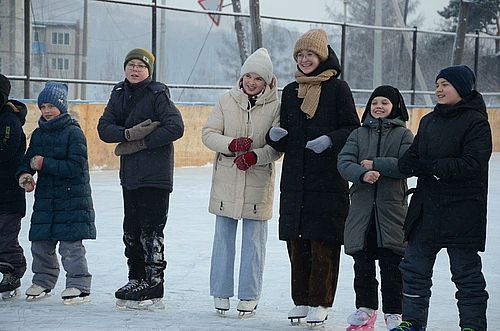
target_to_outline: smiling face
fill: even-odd
[[[260,76],[254,73],[247,73],[243,75],[243,79],[242,84],[243,90],[247,95],[252,96],[256,95],[263,91],[266,85],[264,79]]]
[[[370,110],[372,117],[377,118],[384,118],[388,117],[391,113],[392,111],[393,105],[389,99],[385,97],[381,96],[376,96],[378,97],[373,98],[371,103]]]
[[[439,78],[436,82],[435,89],[435,94],[437,98],[437,102],[440,104],[448,105],[452,106],[459,102],[462,98],[460,96],[457,91],[450,82],[443,78]]]
[[[311,73],[315,70],[317,69],[321,62],[317,54],[309,50],[303,50],[299,52],[298,52],[296,57],[296,61],[299,69],[305,74],[307,74]]]
[[[125,69],[125,74],[127,79],[131,84],[135,84],[139,83],[143,81],[147,78],[149,77],[149,72],[147,67],[143,61],[136,59],[132,59],[126,64]]]
[[[53,119],[61,114],[60,110],[55,106],[52,104],[48,103],[44,103],[40,106],[41,114],[42,112],[42,117],[47,121],[49,121]]]

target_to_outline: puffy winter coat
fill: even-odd
[[[284,154],[280,187],[279,239],[284,240],[304,239],[327,241],[342,245],[345,220],[347,216],[349,207],[348,184],[339,174],[337,168],[337,157],[351,131],[359,126],[359,121],[350,89],[347,83],[332,76],[330,79],[321,83],[321,92],[317,109],[313,118],[307,119],[305,114],[300,109],[303,99],[298,97],[298,82],[292,82],[284,88],[281,99],[280,126],[288,131],[288,135],[277,142],[271,141],[267,135],[268,144]],[[307,142],[323,135],[331,137],[332,146],[319,154],[305,147]],[[340,74],[340,68],[334,52],[315,72],[320,73],[325,70],[335,68]]]
[[[265,139],[267,131],[273,126],[279,126],[279,109],[275,77],[271,85],[266,86],[264,93],[257,98],[253,107],[249,103],[248,96],[241,90],[239,81],[235,87],[220,97],[213,111],[210,115],[202,131],[202,141],[210,149],[216,152],[213,167],[213,172],[209,208],[209,212],[218,215],[238,219],[245,218],[259,220],[269,220],[272,216],[272,207],[274,195],[275,168],[273,162],[280,157],[280,153],[267,144]],[[236,155],[227,148],[232,140],[239,137],[250,137],[253,141],[250,151],[254,152],[257,156],[257,163],[245,171],[239,170],[233,162]]]
[[[373,210],[378,246],[389,249],[400,255],[404,254],[405,245],[403,241],[403,226],[408,206],[405,194],[407,190],[406,175],[401,174],[398,169],[398,160],[409,147],[413,140],[413,135],[400,117],[395,119],[375,119],[368,114],[361,128],[353,131],[349,137],[338,158],[338,170],[343,177],[353,183],[350,189],[351,205],[345,226],[344,239],[344,247],[346,254],[352,255],[366,248],[366,240],[370,227]],[[373,160],[373,170],[378,171],[381,175],[376,183],[372,185],[362,182],[362,177],[368,170],[360,165],[361,160]]]
[[[18,181],[15,175],[16,171],[22,160],[26,149],[26,138],[22,126],[24,125],[27,112],[25,104],[15,100],[10,100],[0,108],[0,204],[0,214],[16,214],[25,215],[26,206],[24,190],[18,185]]]
[[[44,157],[43,164],[36,179],[35,198],[29,234],[29,240],[34,241],[48,240],[71,241],[96,238],[95,217],[92,200],[87,157],[87,150],[86,139],[79,125],[68,113],[65,113],[48,122],[40,118],[38,128],[33,132],[28,149],[22,163],[17,172],[17,176],[26,172],[33,175],[35,171],[30,168],[30,161],[33,156],[40,155]]]
[[[420,230],[426,240],[440,247],[461,247],[484,251],[486,236],[486,221],[488,182],[488,165],[492,150],[492,135],[486,112],[486,107],[482,97],[476,90],[453,106],[437,105],[432,112],[423,117],[413,144],[399,161],[399,170],[418,176],[417,190],[412,196],[405,224],[405,234],[408,239],[417,222],[421,224]],[[422,167],[422,160],[432,163],[432,167]]]
[[[173,142],[183,136],[184,126],[181,114],[169,97],[169,92],[167,86],[159,82],[152,82],[150,78],[142,82],[137,84],[131,84],[126,81],[118,83],[114,88],[104,112],[99,121],[97,129],[101,140],[108,143],[117,143],[126,141],[124,134],[124,130],[142,122],[148,119],[161,122],[160,126],[143,139],[147,148],[136,153],[120,156],[120,175],[121,185],[130,190],[142,187],[154,187],[173,191],[174,149]],[[127,106],[135,97],[136,101],[134,107],[127,113]]]

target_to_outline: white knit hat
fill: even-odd
[[[271,83],[273,76],[273,65],[271,61],[270,57],[266,48],[259,48],[252,54],[248,57],[241,68],[240,74],[242,76],[248,73],[253,73],[257,74],[264,79],[267,84]]]

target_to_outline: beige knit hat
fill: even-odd
[[[317,54],[321,62],[324,62],[328,57],[328,39],[327,35],[325,31],[321,29],[311,29],[302,35],[297,41],[294,48],[293,55],[294,59],[297,60],[297,54],[301,51],[305,50],[309,50]]]
[[[259,48],[252,54],[248,57],[241,68],[240,73],[240,77],[248,73],[253,73],[257,74],[264,79],[267,85],[271,84],[273,76],[273,65],[270,57],[266,48]]]

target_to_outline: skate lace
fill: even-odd
[[[412,323],[411,322],[403,321],[399,326],[392,330],[405,331],[412,331],[416,330],[412,325]]]
[[[131,292],[135,292],[142,291],[148,288],[149,287],[149,283],[145,281],[141,281],[137,286],[131,289]]]
[[[123,291],[128,291],[134,288],[140,284],[140,280],[135,280],[135,279],[133,280],[129,280],[129,282],[123,286],[120,290]]]
[[[18,278],[11,274],[4,274],[2,281],[0,283],[2,285],[12,285],[16,283]]]

